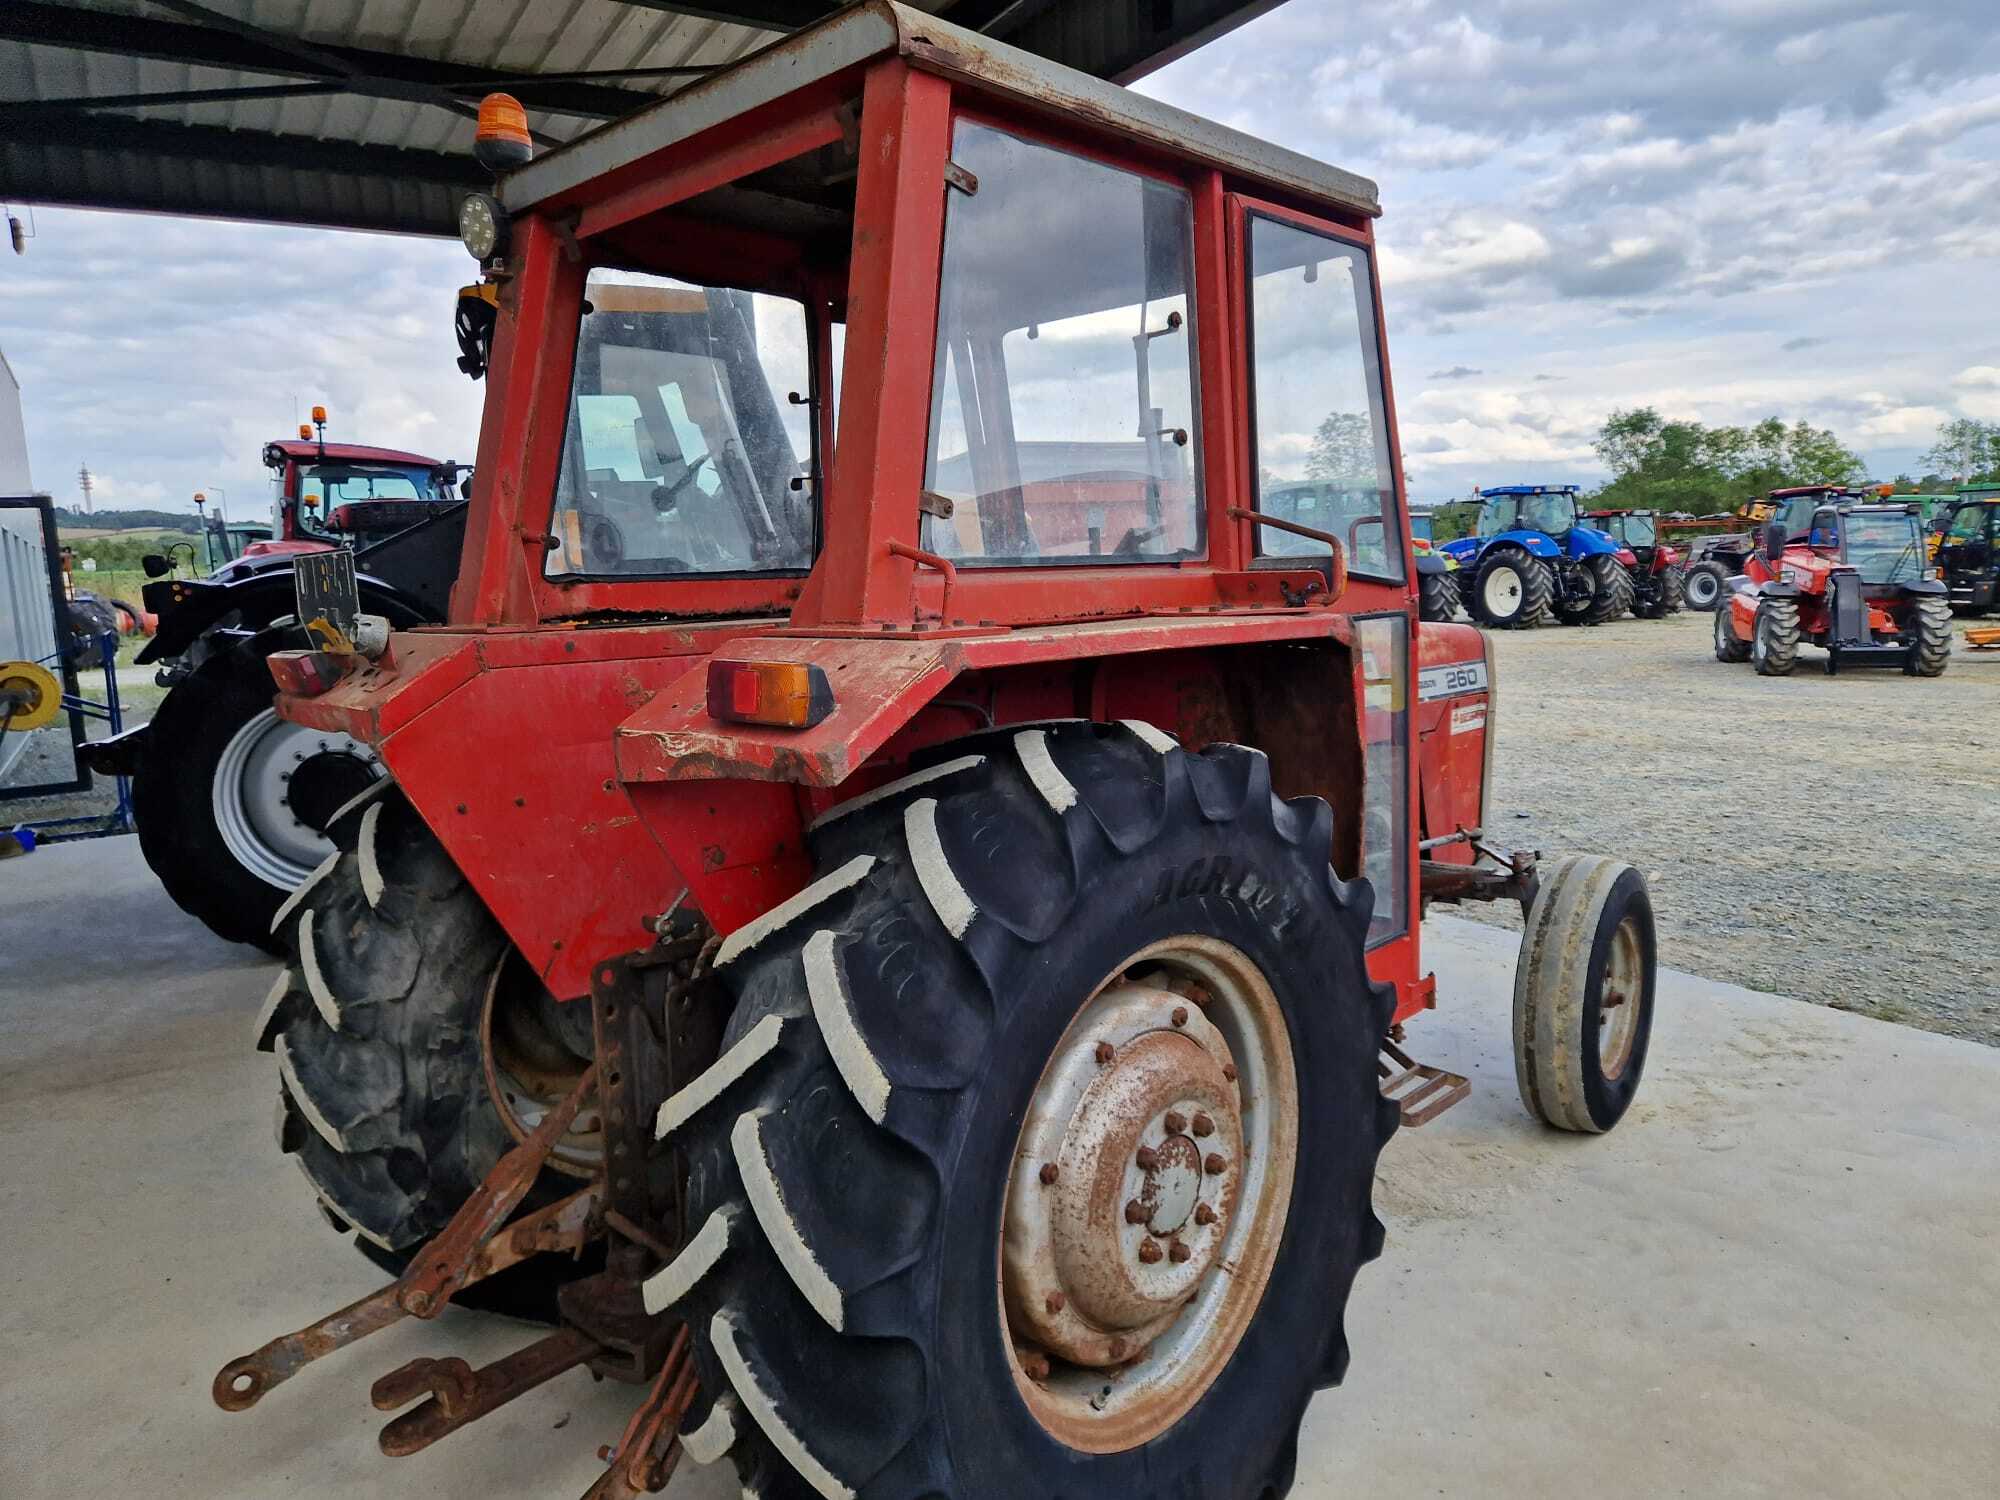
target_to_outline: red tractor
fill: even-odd
[[[277,915],[291,957],[257,1027],[278,1066],[281,1132],[326,1216],[399,1277],[380,1292],[222,1368],[214,1398],[242,1410],[316,1357],[465,1292],[553,1313],[556,1330],[488,1369],[421,1359],[376,1384],[386,1452],[410,1453],[572,1366],[646,1387],[595,1497],[657,1490],[678,1454],[730,1464],[759,1497],[1283,1496],[1306,1403],[1347,1369],[1343,1308],[1356,1272],[1384,1243],[1370,1200],[1377,1154],[1400,1118],[1428,1119],[1467,1083],[1396,1051],[1402,1026],[1437,1003],[1419,932],[1428,901],[1518,899],[1528,920],[1513,1002],[1518,1076],[1528,1108],[1560,1129],[1609,1130],[1640,1083],[1651,1025],[1656,941],[1643,877],[1612,859],[1488,855],[1493,666],[1478,630],[1419,622],[1375,268],[1373,184],[899,6],[865,3],[504,178],[463,220],[493,289],[480,468],[448,624],[387,632],[365,616],[336,565],[300,568],[300,610],[323,649],[274,657],[285,719],[373,746],[392,775],[333,821],[340,852]],[[1356,440],[1306,522],[1260,510],[1330,411]],[[487,149],[528,137],[489,99]]]
[[[1625,566],[1633,584],[1631,611],[1637,618],[1656,619],[1681,612],[1684,605],[1684,580],[1680,551],[1659,538],[1657,513],[1649,510],[1619,509],[1597,509],[1582,513],[1592,526],[1621,543],[1634,559]]]
[[[1928,567],[1920,508],[1893,504],[1821,504],[1808,517],[1780,514],[1767,525],[1761,549],[1747,558],[1715,613],[1715,656],[1722,662],[1751,661],[1759,675],[1782,676],[1793,672],[1802,641],[1824,648],[1830,676],[1845,666],[1901,667],[1909,675],[1936,677],[1947,668],[1952,643],[1952,619],[1946,588]]]

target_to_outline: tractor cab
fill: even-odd
[[[1772,490],[1764,505],[1755,509],[1763,513],[1755,517],[1763,524],[1775,523],[1783,526],[1787,541],[1803,539],[1815,528],[1820,510],[1830,505],[1837,507],[1856,503],[1862,500],[1865,492],[1842,486],[1826,485],[1811,485]]]
[[[1977,617],[2000,605],[2000,485],[1963,486],[1947,507],[1938,511],[1937,530],[1932,539],[1932,557],[1946,586],[1953,611]]]

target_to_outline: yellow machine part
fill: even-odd
[[[1989,649],[2000,648],[2000,626],[1984,626],[1980,627],[1967,627],[1964,632],[1968,645],[1975,649]]]
[[[59,716],[62,706],[62,690],[58,679],[45,668],[30,661],[0,661],[0,720],[11,731],[27,731],[41,728],[51,723]]]

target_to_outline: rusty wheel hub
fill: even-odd
[[[1281,1239],[1293,1168],[1296,1089],[1287,1033],[1268,985],[1241,952],[1210,939],[1189,936],[1148,948],[1087,1000],[1048,1064],[1024,1121],[1009,1189],[1000,1258],[1003,1302],[1022,1387],[1045,1424],[1075,1447],[1111,1452],[1160,1431],[1197,1399],[1247,1326]]]

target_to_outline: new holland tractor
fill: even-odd
[[[1896,504],[1820,504],[1807,521],[1802,535],[1792,535],[1793,518],[1782,513],[1767,524],[1762,548],[1748,559],[1715,613],[1714,655],[1725,664],[1749,660],[1760,676],[1786,676],[1795,669],[1801,642],[1824,648],[1828,675],[1855,666],[1899,667],[1908,675],[1936,677],[1946,670],[1952,646],[1952,618],[1946,588],[1928,565],[1921,513],[1916,507]]]
[[[1658,619],[1681,612],[1684,606],[1684,581],[1679,550],[1660,539],[1657,512],[1631,509],[1600,509],[1583,512],[1583,517],[1595,528],[1619,543],[1635,558],[1627,569],[1633,584],[1632,614],[1641,619]]]
[[[376,1382],[385,1452],[412,1453],[569,1368],[635,1383],[635,1409],[592,1496],[658,1490],[678,1457],[730,1464],[748,1496],[995,1500],[1051,1495],[1266,1500],[1290,1491],[1306,1402],[1348,1367],[1342,1312],[1357,1270],[1384,1246],[1370,1191],[1384,1139],[1462,1097],[1467,1081],[1400,1052],[1401,1028],[1439,1000],[1419,945],[1427,902],[1516,899],[1527,915],[1512,1012],[1519,1087],[1530,1111],[1563,1130],[1607,1131],[1630,1104],[1647,1058],[1657,959],[1645,881],[1614,859],[1498,854],[1488,843],[1494,670],[1476,628],[1419,622],[1375,271],[1374,184],[894,4],[861,4],[539,160],[512,100],[482,105],[481,159],[514,165],[460,220],[495,294],[477,488],[446,624],[390,630],[361,607],[339,553],[299,568],[299,612],[318,645],[272,658],[283,722],[367,745],[390,771],[332,819],[338,851],[276,913],[288,960],[255,1027],[274,1059],[281,1132],[324,1216],[397,1275],[385,1288],[223,1367],[214,1399],[242,1411],[322,1355],[465,1294],[553,1315],[554,1329],[492,1366],[420,1358]],[[1266,488],[1305,479],[1294,434],[1351,415],[1374,482],[1327,487],[1317,525],[1260,511]],[[619,518],[610,556],[590,522]]]
[[[1630,548],[1580,521],[1575,486],[1515,485],[1479,490],[1480,507],[1474,534],[1441,547],[1473,581],[1464,601],[1475,619],[1491,628],[1529,628],[1555,620],[1568,625],[1595,625],[1620,618],[1633,606],[1635,557]]]
[[[325,829],[334,812],[382,773],[374,749],[345,734],[304,729],[274,713],[266,653],[304,640],[295,633],[293,571],[300,557],[346,548],[358,558],[359,588],[367,609],[399,627],[442,620],[462,539],[466,503],[455,491],[462,467],[399,450],[325,441],[325,408],[316,407],[296,439],[269,443],[261,454],[274,484],[271,536],[247,544],[202,578],[180,576],[170,555],[148,556],[143,598],[159,626],[135,661],[158,666],[158,683],[170,689],[148,724],[85,747],[81,754],[99,774],[130,776],[140,850],[175,902],[221,937],[279,950],[270,920],[287,895],[335,851]]]

